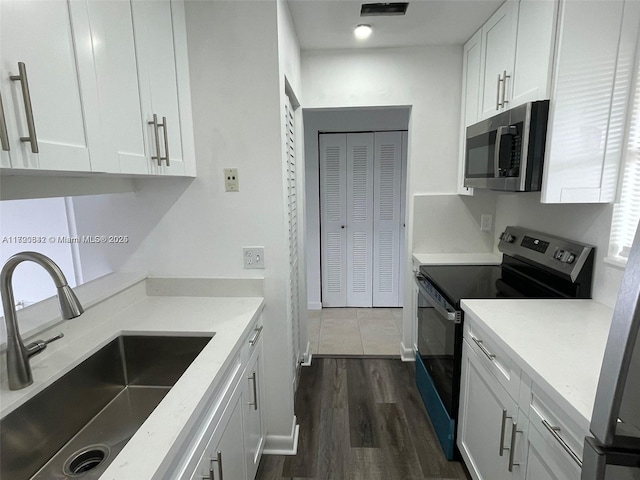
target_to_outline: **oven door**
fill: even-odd
[[[417,282],[419,287],[418,308],[418,333],[416,365],[416,378],[418,387],[445,454],[449,460],[453,458],[455,446],[455,422],[458,412],[460,382],[462,335],[461,312],[457,311],[440,296],[432,285],[423,276],[417,276]]]

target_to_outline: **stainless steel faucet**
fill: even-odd
[[[21,252],[9,258],[0,272],[0,289],[7,335],[7,364],[9,388],[13,390],[19,390],[33,383],[31,368],[29,362],[29,358],[39,353],[46,348],[47,344],[63,337],[62,333],[48,340],[38,340],[25,346],[18,329],[12,283],[13,272],[18,265],[24,261],[32,261],[44,268],[52,278],[57,288],[57,293],[63,318],[68,319],[77,317],[85,311],[73,291],[68,285],[64,274],[55,262],[45,255],[35,252]]]

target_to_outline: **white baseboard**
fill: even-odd
[[[303,360],[301,364],[301,366],[308,367],[306,366],[311,366],[312,361],[312,357],[311,346],[310,342],[307,342],[306,350],[303,355]]]
[[[401,342],[401,357],[402,361],[409,362],[415,361],[415,353],[413,349],[414,348],[408,348],[403,344],[405,343]]]
[[[322,303],[320,302],[308,302],[308,310],[322,310]]]
[[[296,455],[297,453],[299,433],[299,426],[296,418],[294,415],[293,420],[292,430],[290,435],[271,435],[267,434],[263,454],[268,455]]]

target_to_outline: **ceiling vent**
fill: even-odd
[[[362,3],[360,17],[370,16],[392,16],[405,15],[409,4],[408,2],[396,2],[392,3],[371,3],[363,4]]]

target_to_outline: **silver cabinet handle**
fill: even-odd
[[[511,472],[513,471],[513,466],[518,466],[520,463],[514,463],[515,452],[516,434],[524,432],[517,430],[517,423],[513,422],[512,425],[512,433],[510,445],[509,461],[508,466],[508,471]]]
[[[249,344],[250,346],[254,346],[257,342],[262,332],[263,328],[263,326],[259,326],[261,327],[254,329],[256,333],[255,334],[253,338],[249,340]]]
[[[559,427],[550,425],[547,421],[543,419],[542,423],[545,427],[560,444],[562,447],[569,455],[580,468],[582,468],[582,460],[578,456],[565,441],[560,435],[561,428]]]
[[[507,410],[503,409],[502,414],[501,432],[500,436],[499,455],[503,456],[504,451],[506,451],[509,449],[504,447],[504,443],[506,427],[506,420],[512,417],[507,416]]]
[[[500,87],[503,80],[502,79],[500,74],[498,74],[497,85],[496,107],[496,110],[500,110],[499,109],[502,105],[500,102]]]
[[[158,121],[157,114],[153,114],[153,120],[148,122],[149,125],[153,125],[154,129],[155,140],[156,152],[156,156],[151,156],[151,159],[157,161],[158,166],[161,166],[161,161],[162,159],[160,150],[159,131],[159,125]],[[165,132],[166,134],[166,129]]]
[[[28,81],[25,62],[18,62],[19,75],[10,76],[11,81],[20,81],[23,99],[25,107],[25,112],[29,136],[20,138],[21,142],[29,142],[31,145],[31,149],[33,153],[39,153],[32,106]]]
[[[10,147],[4,111],[1,94],[0,95],[0,146],[3,151],[10,151]]]
[[[253,385],[253,391],[254,401],[252,402],[248,402],[248,405],[253,406],[254,406],[254,410],[258,410],[258,398],[257,387],[256,374],[255,370],[249,378],[248,376],[248,380],[251,380]]]
[[[489,352],[483,344],[483,341],[476,338],[477,337],[471,336],[472,339],[489,360],[494,361],[495,361],[495,359],[496,355]],[[504,430],[504,426],[503,424],[503,428]]]
[[[502,106],[506,107],[507,103],[509,103],[510,102],[506,99],[507,79],[512,77],[509,75],[507,75],[507,71],[505,70],[504,69],[503,76],[503,81],[502,102]]]
[[[163,117],[162,123],[157,125],[159,126],[157,127],[162,127],[164,130],[164,137],[163,135],[164,143],[165,155],[164,157],[160,157],[158,161],[159,165],[162,160],[166,160],[166,166],[170,166],[169,152],[168,135],[167,125],[167,121],[166,117]],[[158,154],[160,155],[159,151]]]
[[[210,476],[211,480],[215,480],[213,465],[213,463],[217,463],[218,475],[219,476],[218,480],[223,480],[222,454],[222,452],[218,450],[216,459],[211,459],[210,462]]]

